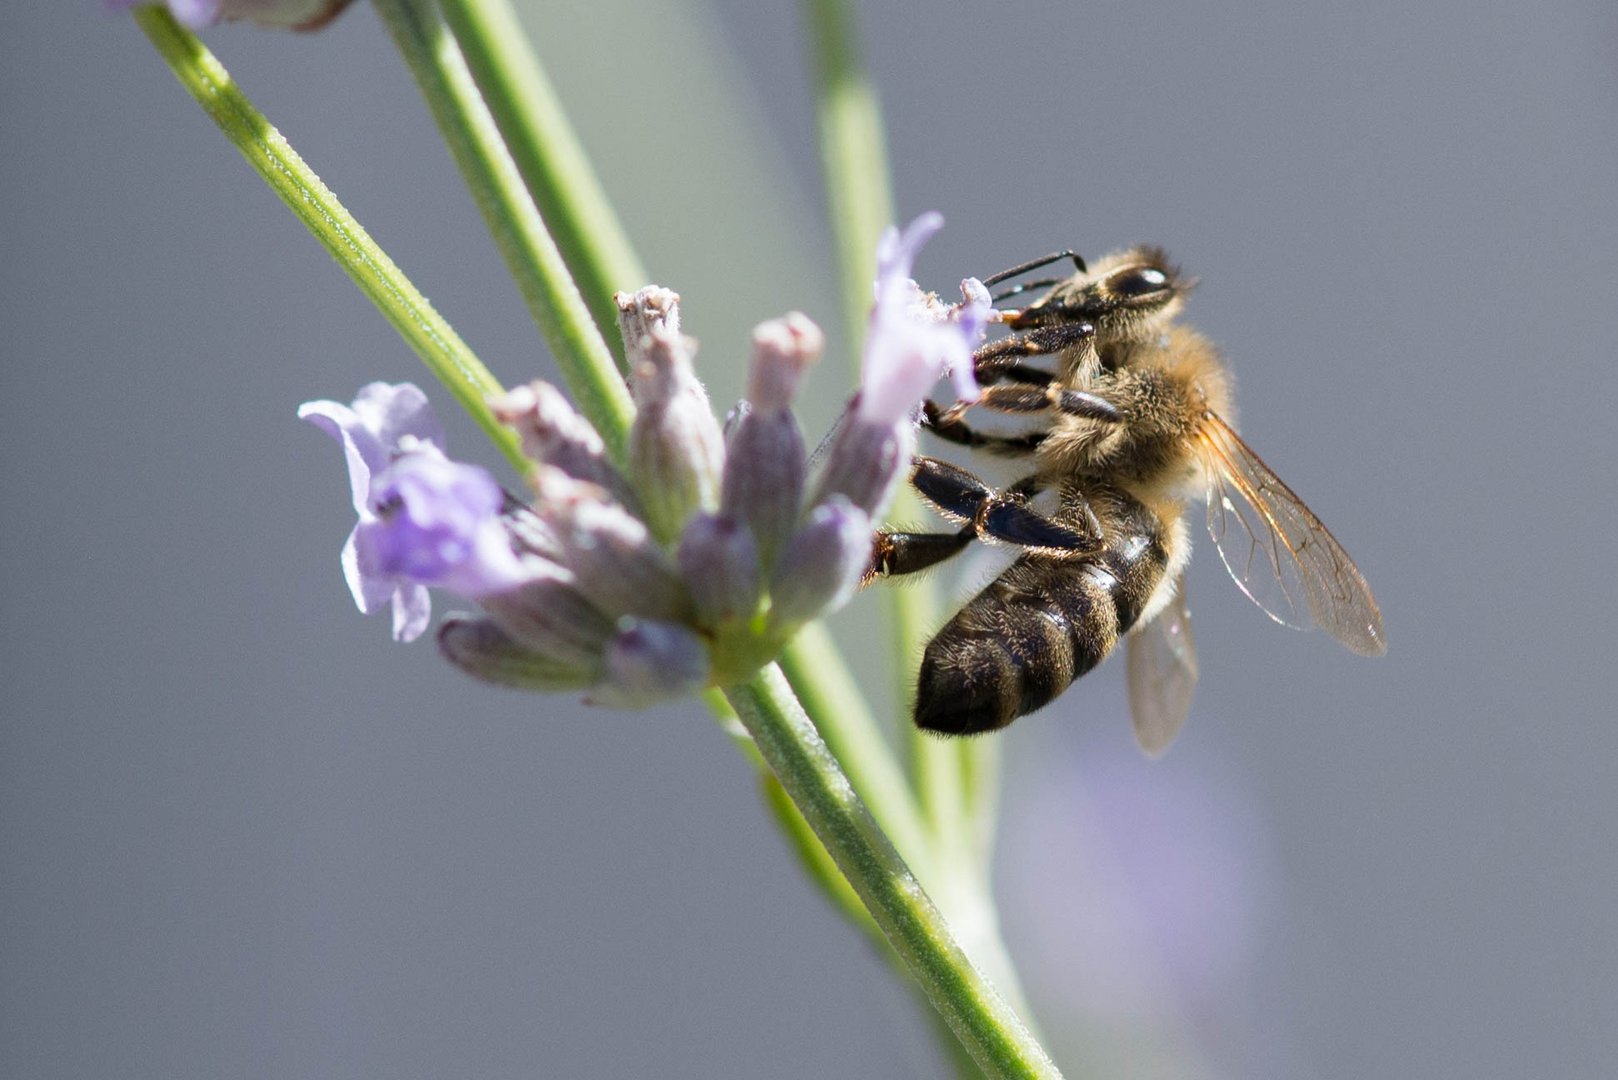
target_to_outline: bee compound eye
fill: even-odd
[[[1108,290],[1117,295],[1131,297],[1140,296],[1165,290],[1168,286],[1168,276],[1162,269],[1148,266],[1130,268],[1115,274],[1108,282]]]

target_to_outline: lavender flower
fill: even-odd
[[[203,29],[221,21],[248,20],[267,27],[308,31],[321,28],[337,16],[351,0],[167,0],[167,5],[177,21],[193,30]],[[105,0],[109,9],[120,11],[129,9],[151,0]]]
[[[744,679],[774,656],[799,627],[848,601],[870,559],[870,534],[909,463],[920,399],[941,376],[953,376],[960,396],[976,396],[969,357],[988,314],[988,294],[975,282],[963,283],[964,305],[949,306],[922,292],[909,277],[916,252],[941,222],[931,214],[884,238],[860,392],[810,500],[803,440],[790,409],[806,370],[820,355],[824,337],[809,319],[796,313],[757,327],[747,399],[726,441],[693,368],[694,343],[680,333],[678,295],[656,286],[616,296],[637,412],[629,433],[625,472],[606,457],[602,438],[553,387],[538,381],[491,402],[495,414],[517,431],[532,465],[530,504],[504,493],[486,472],[445,458],[441,432],[416,387],[372,384],[350,406],[316,401],[300,409],[344,445],[359,523],[345,548],[344,569],[362,612],[393,600],[396,637],[407,641],[423,632],[429,613],[427,586],[446,588],[481,605],[484,615],[451,619],[439,630],[439,649],[453,663],[482,680],[531,689],[583,688],[591,702],[631,708]]]
[[[411,642],[425,630],[431,613],[427,585],[441,585],[473,598],[516,587],[531,575],[514,552],[499,516],[504,497],[495,481],[482,469],[452,462],[443,455],[443,431],[422,390],[409,383],[393,385],[378,382],[364,386],[350,406],[327,400],[307,402],[297,412],[336,438],[345,452],[354,507],[359,519],[340,555],[344,573],[359,610],[367,614],[392,601],[394,639]]]

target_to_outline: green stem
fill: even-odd
[[[826,199],[833,231],[851,356],[858,357],[870,305],[874,250],[881,231],[893,223],[894,215],[880,106],[860,58],[855,8],[845,0],[805,0],[805,12],[814,47],[817,111]],[[969,746],[943,745],[910,728],[910,758],[922,811],[936,834],[948,841],[967,829],[969,807],[964,802],[963,757],[972,753]],[[894,645],[900,715],[909,716],[920,656],[939,609],[936,586],[923,579],[889,591],[889,616]],[[920,519],[922,512],[918,499],[903,491],[890,512],[894,520]]]
[[[804,815],[894,949],[973,1059],[991,1077],[1056,1077],[1060,1074],[1033,1037],[958,945],[948,925],[869,814],[797,702],[780,670],[771,664],[746,684],[727,688],[726,695],[777,778]]]
[[[440,0],[440,5],[528,191],[543,216],[601,334],[612,345],[622,370],[621,344],[616,329],[615,291],[637,289],[649,281],[577,138],[509,0]]]
[[[793,689],[857,791],[906,861],[928,877],[934,858],[932,840],[903,773],[864,698],[824,625],[816,622],[802,628],[779,662]]]
[[[501,392],[501,386],[467,346],[231,79],[230,75],[194,34],[179,25],[164,6],[144,6],[136,9],[133,17],[178,79],[263,179],[319,241],[507,457],[518,469],[529,469],[515,434],[492,415],[486,399]]]
[[[851,354],[857,356],[871,299],[872,256],[879,233],[894,220],[882,122],[876,93],[860,62],[855,8],[846,0],[805,0],[805,14],[814,44],[817,108],[827,205],[835,240]],[[971,951],[997,979],[1009,1000],[1021,1005],[1021,991],[999,932],[988,881],[994,819],[998,750],[989,740],[947,740],[932,738],[907,724],[916,794],[929,836],[930,863],[917,868],[951,918],[974,929]],[[911,714],[917,670],[926,641],[937,625],[940,603],[935,585],[925,580],[890,588],[890,619],[898,678],[897,698],[903,717]],[[894,520],[918,520],[923,512],[919,501],[906,489],[890,512]]]
[[[585,305],[561,255],[524,184],[457,45],[434,0],[375,0],[375,5],[418,84],[508,266],[581,411],[597,427],[615,460],[622,461],[633,405],[612,354]]]

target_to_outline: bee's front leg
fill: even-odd
[[[1020,363],[1024,358],[1062,352],[1080,346],[1093,347],[1094,326],[1087,322],[1073,321],[1038,328],[1003,338],[983,346],[973,354],[974,374],[980,384],[989,385],[1018,373],[1025,379],[1035,371]]]

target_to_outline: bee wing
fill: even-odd
[[[1380,655],[1387,651],[1379,608],[1366,582],[1344,549],[1310,510],[1219,417],[1210,413],[1199,437],[1208,468],[1207,519],[1210,534],[1230,574],[1244,593],[1277,622],[1302,629],[1312,621],[1358,655]]]
[[[1127,668],[1130,709],[1138,745],[1150,757],[1159,757],[1176,738],[1188,714],[1198,674],[1198,664],[1182,576],[1174,584],[1174,599],[1146,625],[1137,628],[1127,638]]]

